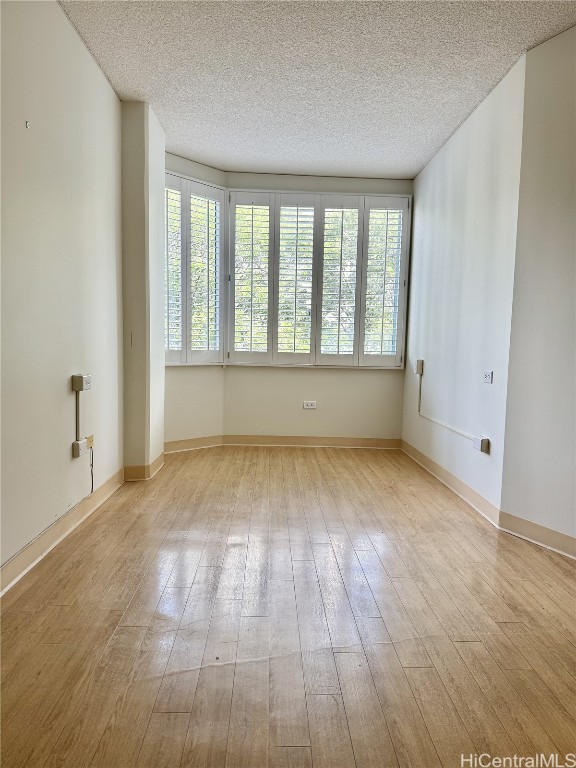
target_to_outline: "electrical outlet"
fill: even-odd
[[[418,359],[415,361],[414,372],[419,375],[422,375],[424,370],[424,360],[422,359]]]
[[[493,382],[493,371],[484,371],[483,376],[483,382],[486,384],[492,384]]]
[[[82,438],[84,439],[78,440],[73,442],[72,447],[72,454],[73,458],[78,458],[84,454],[88,451],[88,442],[87,438]]]
[[[90,435],[86,437],[87,444],[87,448],[93,448],[94,444],[94,435]]]
[[[317,401],[313,401],[309,400],[311,401],[303,401],[303,408],[306,409],[316,409],[317,407]]]

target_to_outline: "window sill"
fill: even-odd
[[[361,370],[374,371],[390,370],[393,371],[403,371],[405,368],[404,364],[397,366],[390,365],[386,366],[328,365],[319,365],[296,363],[297,364],[283,363],[238,362],[194,363],[170,362],[165,362],[165,367],[170,368],[175,368],[190,367],[194,368],[209,367],[218,367],[222,368],[233,367],[286,368],[290,369],[294,368],[305,369],[323,369],[352,370],[357,371]]]

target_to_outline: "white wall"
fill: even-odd
[[[71,459],[71,444],[75,436],[74,395],[70,389],[70,374],[86,372],[93,375],[93,390],[82,395],[82,433],[95,435],[95,488],[122,468],[122,394],[120,175],[120,104],[109,84],[55,2],[2,2],[2,534],[2,563],[7,560],[90,492],[89,456]]]
[[[143,102],[123,102],[122,107],[122,212],[124,339],[124,396],[125,408],[124,431],[124,462],[126,466],[145,466],[154,462],[163,451],[164,429],[164,335],[163,326],[164,304],[164,133],[149,105]]]
[[[401,438],[401,426],[404,371],[391,370],[365,370],[278,368],[246,366],[212,367],[186,367],[168,366],[166,370],[165,426],[166,441],[178,440],[224,434],[233,435],[297,435],[341,437],[372,437],[396,439]],[[394,180],[237,173],[219,171],[167,153],[166,169],[191,177],[230,188],[285,190],[323,192],[412,194],[412,180]],[[302,399],[318,400],[317,411],[303,411]]]
[[[165,411],[165,441],[184,440],[197,437],[218,436],[224,434],[224,370],[219,366],[175,366],[166,368]]]
[[[149,463],[154,462],[164,451],[165,430],[164,422],[165,378],[164,368],[165,356],[164,322],[165,302],[165,190],[165,133],[151,108],[147,105],[148,116],[147,127],[148,133],[147,140],[148,148],[146,160],[147,165],[148,225],[148,288],[149,314],[148,318],[150,339],[149,346],[149,372],[150,380],[148,418],[149,422]]]
[[[509,375],[502,507],[504,511],[572,536],[576,535],[576,236],[576,27],[529,51],[526,57],[526,82],[521,177]]]
[[[218,366],[175,366],[166,368],[166,442],[218,435],[258,435],[385,438],[400,439],[404,371],[355,370],[351,369],[317,369],[241,366],[222,368]],[[318,400],[317,410],[303,410],[303,400]]]
[[[230,367],[225,370],[224,389],[224,433],[231,435],[294,435],[332,437],[355,437],[399,439],[401,435],[403,371],[379,371],[375,370],[278,368]],[[303,410],[303,400],[317,400],[317,410]]]
[[[525,60],[521,60],[458,130],[415,180],[415,196],[407,361],[404,401],[403,439],[498,507],[500,507],[510,332],[519,183]],[[488,436],[492,442],[490,456],[474,451],[471,442],[417,414],[418,376],[413,373],[414,360],[424,358],[422,412],[471,434]],[[490,387],[482,382],[483,370],[494,370],[494,382]]]

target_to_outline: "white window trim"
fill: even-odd
[[[177,173],[165,171],[175,189],[175,179],[197,186],[198,193],[204,195],[209,189],[221,203],[221,290],[220,297],[221,349],[218,353],[210,352],[188,351],[188,320],[182,333],[183,351],[166,351],[165,366],[235,366],[381,370],[386,369],[404,369],[405,363],[406,325],[412,204],[413,195],[407,194],[355,194],[234,188],[226,188]],[[314,215],[314,250],[311,343],[310,354],[277,352],[277,321],[279,260],[273,257],[278,252],[280,201],[291,197],[301,205],[307,200],[321,201],[321,215]],[[357,265],[355,339],[355,352],[350,355],[329,355],[320,353],[322,272],[324,208],[325,204],[342,205],[343,200],[361,200],[358,225],[359,253]],[[269,301],[268,352],[246,352],[234,351],[234,235],[234,200],[250,200],[261,202],[266,199],[270,201]],[[368,215],[371,207],[403,209],[403,219],[400,277],[395,355],[378,355],[364,353],[362,345],[365,324],[360,322],[365,308],[365,291],[368,239]],[[183,316],[188,317],[188,289],[182,296]],[[187,286],[185,258],[183,262],[182,286]],[[190,226],[182,216],[183,227]]]

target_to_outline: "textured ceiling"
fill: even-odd
[[[576,24],[576,2],[376,2],[236,2],[99,2],[60,2],[64,10],[122,100],[148,100],[165,129],[168,151],[224,170],[281,173],[406,178],[413,178],[526,50]]]

